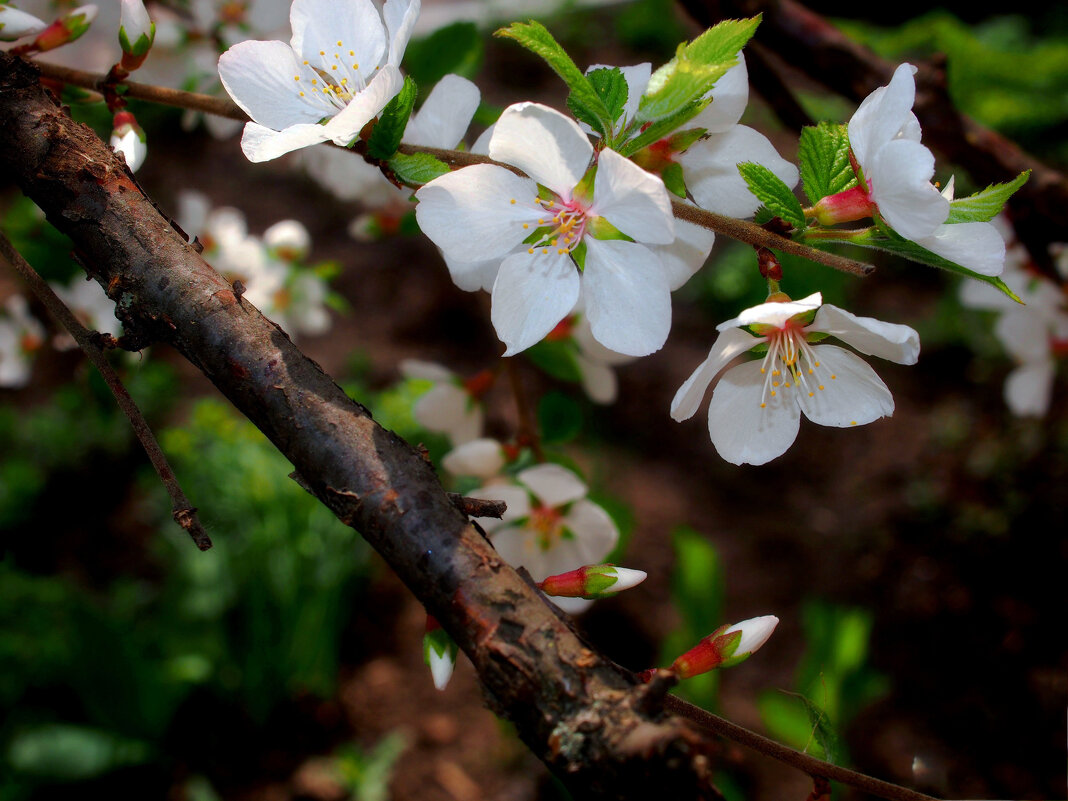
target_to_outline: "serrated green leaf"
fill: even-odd
[[[667,189],[677,196],[683,199],[687,198],[687,191],[684,179],[682,165],[676,162],[671,162],[661,171],[660,175]]]
[[[398,94],[387,103],[372,131],[367,144],[368,154],[374,159],[389,160],[396,152],[411,114],[418,91],[415,81],[409,75]]]
[[[388,161],[389,166],[399,180],[405,184],[421,186],[436,178],[449,172],[449,166],[437,158],[426,153],[405,154],[397,152]]]
[[[800,169],[804,192],[810,203],[814,204],[824,197],[849,189],[856,184],[856,177],[849,160],[849,144],[847,126],[839,124],[822,122],[815,126],[806,126],[801,132],[799,146]]]
[[[1008,183],[993,184],[970,196],[951,201],[949,215],[945,223],[950,224],[968,222],[988,222],[1001,212],[1009,198],[1028,180],[1031,171],[1027,170]]]
[[[515,22],[507,28],[500,29],[493,35],[512,39],[544,60],[561,78],[570,89],[568,105],[577,116],[605,135],[611,131],[615,120],[587,78],[543,25],[534,21],[524,23]]]
[[[805,217],[800,203],[789,187],[768,168],[752,162],[737,164],[738,170],[752,193],[763,203],[770,212],[799,229],[805,228]]]
[[[629,89],[622,71],[616,67],[595,69],[587,73],[587,78],[590,82],[594,90],[602,100],[611,118],[616,121],[622,114],[629,96]]]
[[[629,157],[664,138],[702,112],[711,103],[711,98],[704,98],[689,104],[681,109],[677,113],[650,125],[633,138],[618,144],[614,149],[622,155]],[[624,138],[628,132],[623,133]]]
[[[776,218],[776,215],[770,211],[767,207],[762,205],[757,210],[754,215],[754,222],[758,225],[764,225]]]
[[[737,54],[753,35],[760,21],[759,16],[742,20],[726,20],[707,30],[690,43],[680,45],[674,58],[653,73],[640,104],[637,117],[642,122],[657,121],[673,115],[690,103],[702,98],[713,89],[715,82],[737,63]]]
[[[482,37],[476,24],[469,22],[457,22],[439,29],[428,36],[410,41],[404,54],[404,66],[407,73],[422,86],[432,86],[447,74],[453,73],[472,79],[482,64],[484,52]]]

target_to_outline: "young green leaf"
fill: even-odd
[[[1007,183],[994,184],[970,196],[951,201],[949,217],[945,220],[947,224],[970,222],[988,222],[1001,212],[1009,198],[1028,180],[1031,170],[1023,172],[1012,181]]]
[[[801,701],[807,714],[812,736],[823,751],[825,760],[836,765],[838,756],[838,737],[831,723],[829,715],[818,705],[803,694],[780,690],[785,695],[796,698]]]
[[[384,108],[377,123],[373,127],[367,146],[368,153],[372,158],[388,160],[395,154],[399,146],[413,108],[418,91],[415,81],[408,75],[399,93]]]
[[[675,195],[683,199],[687,198],[687,191],[685,183],[681,164],[676,162],[672,162],[663,169],[660,174],[666,188]]]
[[[539,23],[531,21],[526,23],[514,23],[508,27],[497,30],[494,35],[512,39],[544,60],[561,78],[570,89],[568,105],[576,116],[604,135],[611,131],[615,118],[610,114],[604,102],[591,83],[545,27]]]
[[[770,170],[762,165],[751,162],[738,164],[738,170],[751,191],[767,208],[770,212],[799,229],[805,228],[805,217],[800,203],[789,187]]]
[[[800,170],[805,194],[812,205],[826,196],[833,195],[850,188],[856,184],[856,177],[849,160],[849,142],[846,125],[822,122],[815,126],[807,126],[801,131],[799,147]]]
[[[595,91],[602,100],[611,119],[616,120],[621,116],[629,96],[629,89],[622,71],[617,67],[593,69],[586,76]]]
[[[711,90],[718,79],[737,63],[737,54],[752,36],[760,20],[759,16],[743,20],[726,20],[709,29],[688,44],[681,44],[676,51],[676,56],[653,73],[640,104],[637,116],[641,122],[658,121],[674,115],[690,103],[702,98]]]
[[[405,154],[397,152],[390,158],[388,164],[390,168],[401,182],[413,186],[421,186],[436,178],[449,172],[448,165],[436,158],[426,153]]]
[[[629,157],[652,144],[666,137],[681,126],[690,121],[704,110],[711,101],[709,97],[688,104],[672,115],[648,126],[638,136],[618,144],[614,149],[622,155]]]

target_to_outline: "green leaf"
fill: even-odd
[[[839,124],[822,122],[815,126],[807,126],[801,131],[799,147],[800,170],[805,194],[812,205],[826,196],[836,194],[856,185],[856,177],[849,160],[849,144],[847,126]]]
[[[423,185],[436,178],[449,172],[449,166],[437,158],[426,153],[405,154],[397,152],[389,159],[388,164],[390,168],[401,182],[410,185]]]
[[[539,23],[532,21],[525,23],[517,22],[506,28],[500,29],[493,35],[512,39],[544,60],[561,78],[571,90],[567,102],[569,107],[577,117],[603,134],[611,133],[615,119],[609,112],[604,102],[591,83],[545,27]]]
[[[428,36],[410,41],[405,51],[404,64],[407,73],[420,85],[432,86],[447,74],[453,73],[472,79],[482,64],[484,53],[483,41],[476,24],[469,22],[457,22],[439,29]]]
[[[396,153],[414,105],[418,90],[415,82],[410,76],[405,78],[404,85],[398,94],[387,103],[372,131],[367,144],[368,153],[373,159],[388,160]]]
[[[581,431],[583,424],[582,408],[573,398],[559,391],[551,391],[542,397],[538,405],[537,415],[539,428],[543,441],[547,444],[560,444],[573,440]]]
[[[653,73],[640,104],[637,117],[642,122],[657,121],[673,115],[689,104],[704,97],[713,88],[716,81],[737,63],[737,54],[752,36],[760,20],[759,16],[743,20],[726,20],[709,29],[688,44],[680,44],[674,58]]]
[[[581,381],[581,374],[576,360],[577,348],[571,339],[549,341],[543,340],[525,351],[524,355],[539,368],[552,377],[562,381],[577,383]]]
[[[594,90],[602,100],[612,120],[617,120],[622,115],[629,96],[629,89],[622,71],[616,67],[594,69],[586,75]]]
[[[805,228],[805,218],[800,202],[789,187],[768,168],[752,162],[738,164],[738,170],[751,191],[767,208],[770,212],[799,229]]]
[[[619,144],[615,149],[622,155],[629,157],[643,149],[669,135],[673,131],[691,120],[703,111],[711,101],[710,97],[692,102],[674,114],[650,125],[634,138]]]
[[[687,191],[684,179],[682,165],[676,162],[672,162],[659,173],[667,189],[677,196],[683,199],[687,198]]]
[[[951,201],[949,215],[945,223],[950,224],[968,222],[988,222],[1001,212],[1009,198],[1028,180],[1031,170],[1026,170],[1010,182],[991,185],[973,195]]]

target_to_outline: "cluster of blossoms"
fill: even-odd
[[[1023,244],[1015,242],[1007,249],[1005,270],[1002,278],[1008,286],[1026,305],[1022,305],[991,287],[973,282],[966,282],[961,286],[960,299],[962,304],[968,307],[996,312],[998,316],[994,328],[995,335],[1017,366],[1009,373],[1004,386],[1004,398],[1011,411],[1018,416],[1042,417],[1047,413],[1051,401],[1056,370],[1056,357],[1068,351],[1068,296],[1063,283],[1056,282],[1036,271]],[[1053,247],[1054,262],[1063,281],[1068,281],[1068,250]],[[1004,217],[995,220],[1005,231],[1007,239],[1012,239],[1014,233]]]
[[[179,222],[189,235],[198,237],[202,245],[204,258],[231,283],[240,281],[244,288],[243,300],[250,302],[291,336],[324,334],[332,325],[326,305],[330,295],[325,276],[331,273],[330,265],[312,268],[304,265],[312,244],[307,229],[296,220],[284,220],[270,226],[260,238],[249,233],[244,215],[236,208],[224,207],[212,209],[206,197],[194,192],[184,192],[179,199]]]

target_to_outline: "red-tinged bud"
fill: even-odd
[[[430,669],[435,686],[439,690],[444,690],[448,683],[454,670],[458,648],[455,643],[433,617],[428,614],[426,624],[426,632],[423,639],[424,660]]]
[[[119,40],[123,55],[120,64],[121,69],[127,72],[135,71],[144,61],[154,41],[155,25],[151,20],[142,0],[122,0],[120,15]]]
[[[764,279],[778,282],[782,280],[782,268],[780,263],[772,251],[764,247],[759,247],[756,249],[758,261],[758,265],[761,275]]]
[[[97,13],[97,7],[93,5],[84,5],[68,13],[54,22],[41,32],[27,48],[27,52],[43,52],[51,50],[74,41],[84,34],[89,28]]]
[[[633,587],[642,582],[648,575],[643,571],[619,567],[608,564],[586,566],[561,574],[548,577],[537,585],[548,595],[558,597],[584,598],[589,600],[604,598]]]
[[[741,622],[732,626],[723,626],[708,636],[701,640],[699,644],[676,659],[670,667],[682,678],[689,678],[715,669],[733,666],[742,662],[765,643],[777,625],[779,619],[774,616],[763,616]]]
[[[133,114],[127,111],[121,111],[115,114],[113,121],[113,129],[109,143],[117,153],[122,153],[131,171],[136,171],[143,163],[147,154],[147,147],[145,134],[138,124]]]
[[[864,219],[872,216],[876,208],[867,190],[858,185],[842,192],[822,198],[812,209],[817,220],[822,225],[827,226]]]
[[[479,399],[487,393],[495,381],[496,375],[493,370],[488,369],[480,372],[464,380],[463,384],[466,391],[475,399]]]

